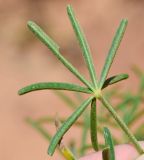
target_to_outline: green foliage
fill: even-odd
[[[104,131],[105,145],[106,147],[103,152],[103,160],[115,160],[115,157],[114,146],[111,134],[108,128],[104,127]],[[106,157],[105,155],[106,152]]]
[[[105,63],[101,73],[101,75],[99,83],[99,88],[102,88],[107,76],[113,61],[116,53],[119,47],[121,41],[123,37],[124,33],[125,32],[128,21],[125,19],[123,19],[120,24],[118,29],[117,30],[117,31],[112,42],[112,44],[107,57],[105,61]]]
[[[118,74],[120,75],[116,75],[109,78],[105,80],[104,85],[103,83],[102,89],[106,88],[108,86],[123,80],[127,79],[129,77],[128,74]]]
[[[91,118],[90,123],[91,135],[91,139],[92,145],[95,151],[98,151],[98,144],[97,129],[97,120],[96,105],[96,99],[95,97],[92,101],[91,106],[91,111],[90,116]]]
[[[124,121],[125,114],[132,108],[132,107],[135,97],[139,97],[139,101],[140,101],[136,108],[136,112],[132,113],[131,116],[130,122],[127,124],[129,128],[133,129],[133,125],[134,125],[142,118],[144,111],[142,107],[142,110],[140,104],[143,103],[143,96],[141,92],[140,94],[141,83],[144,83],[144,82],[141,81],[141,76],[138,76],[139,82],[138,90],[135,95],[132,91],[127,92],[123,92],[122,96],[120,92],[117,88],[112,88],[108,90],[105,94],[106,97],[110,100],[114,98],[119,99],[119,101],[115,106],[115,110],[120,114]],[[78,146],[72,145],[72,147],[71,146],[71,140],[68,144],[69,148],[71,148],[72,148],[72,152],[74,149],[74,153],[79,156],[82,156],[86,154],[88,150],[92,149],[92,144],[89,144],[88,140],[88,136],[87,132],[88,132],[90,126],[89,121],[89,110],[86,110],[86,111],[85,115],[84,113],[81,120],[76,121],[74,125],[82,130],[82,137],[80,146]],[[45,130],[45,125],[52,123],[55,121],[55,117],[52,117],[49,115],[44,117],[44,116],[37,119],[33,120],[29,118],[25,121],[31,126],[38,132],[49,142],[52,137],[52,136],[46,128]],[[112,118],[109,113],[105,110],[102,110],[103,114],[101,114],[101,109],[97,114],[98,127],[97,130],[99,136],[103,136],[103,124],[107,125],[110,128],[114,129],[119,130],[119,127],[114,123]],[[70,109],[74,110],[78,102],[79,104],[79,99],[83,100],[82,96],[83,95],[74,93],[73,99],[71,96],[69,96],[61,91],[62,92],[55,92],[56,95],[65,103],[67,107],[70,107]],[[143,122],[141,125],[136,128],[135,127],[134,134],[138,140],[144,140],[144,133]],[[126,136],[114,137],[116,135],[113,135],[113,140],[115,145],[116,144],[127,142],[128,140]],[[104,144],[99,142],[99,149],[103,149],[104,155],[104,156],[108,156],[106,155],[110,153],[109,152],[108,148],[104,148],[107,147],[102,145]],[[62,123],[66,121],[65,117],[60,117],[60,120]],[[40,131],[39,127],[46,132]],[[50,138],[47,138],[47,134],[50,135]],[[72,144],[75,144],[77,142],[72,141]],[[61,153],[59,149],[57,150]],[[77,97],[78,95],[78,99],[77,101]]]
[[[91,90],[87,89],[89,88],[82,87],[78,85],[66,83],[52,82],[47,82],[49,83],[45,82],[42,82],[40,83],[33,84],[31,85],[21,89],[20,91],[19,89],[19,95],[21,95],[25,94],[29,92],[40,90],[50,89],[57,90],[64,90],[73,91],[87,93],[92,93]]]
[[[50,143],[51,145],[49,146],[48,153],[50,155],[52,155],[56,148],[58,143],[59,143],[60,139],[64,136],[65,133],[73,124],[79,117],[86,108],[90,103],[92,99],[92,97],[89,98],[82,103],[73,113],[63,124],[58,130],[54,137],[52,139]]]
[[[77,38],[81,47],[84,59],[88,68],[90,75],[91,78],[94,86],[96,88],[98,88],[96,80],[96,75],[93,62],[92,59],[89,47],[84,35],[82,31],[78,22],[75,17],[74,12],[71,6],[69,5],[68,4],[67,11],[68,15],[74,30]]]
[[[79,72],[70,62],[63,57],[59,50],[59,46],[41,29],[38,25],[31,21],[28,22],[28,26],[31,31],[35,34],[38,39],[44,43],[51,51],[65,66],[67,68],[86,86],[80,86],[75,84],[52,82],[48,82],[33,84],[23,88],[17,92],[21,95],[30,92],[38,90],[49,89],[62,90],[66,90],[85,93],[89,95],[88,99],[83,101],[75,110],[68,119],[63,122],[63,123],[58,129],[56,133],[52,138],[48,150],[48,154],[52,156],[56,148],[60,143],[64,135],[76,121],[85,110],[91,102],[90,126],[92,146],[93,146],[94,150],[98,150],[98,146],[103,146],[100,144],[98,144],[98,140],[97,135],[98,132],[102,133],[101,129],[97,124],[98,116],[96,112],[96,101],[100,101],[102,105],[106,108],[110,115],[109,118],[113,117],[114,119],[129,138],[139,153],[144,153],[143,148],[139,144],[136,138],[129,129],[127,125],[131,123],[135,116],[134,111],[137,107],[139,103],[139,97],[136,102],[130,110],[131,118],[127,118],[128,115],[123,115],[122,119],[116,112],[121,108],[127,108],[122,105],[115,106],[115,110],[110,103],[104,95],[102,90],[110,85],[111,85],[127,78],[128,78],[128,74],[119,74],[115,76],[111,77],[107,79],[108,74],[113,61],[121,41],[125,31],[127,24],[127,20],[123,19],[120,24],[115,35],[107,57],[101,73],[100,79],[97,83],[97,79],[89,47],[85,37],[77,20],[74,13],[72,7],[68,4],[67,10],[70,20],[79,43],[82,50],[83,56],[87,66],[91,79],[91,81],[88,80],[82,75]],[[105,127],[105,137],[106,141],[110,146],[110,152],[111,154],[113,149],[110,139],[110,135],[109,131]],[[40,126],[34,125],[38,123],[31,123],[32,127],[33,126],[46,137],[45,132],[41,130]],[[85,124],[83,137],[85,137],[88,124],[83,121],[82,124]],[[84,147],[86,149],[85,142],[80,150],[83,155],[84,152]],[[125,104],[130,101],[127,99],[125,99],[125,103],[121,102]],[[107,123],[107,117],[102,119]],[[67,99],[69,97],[63,96],[62,97]],[[142,91],[140,88],[140,94],[141,96]],[[114,138],[113,136],[114,141],[118,141]],[[141,88],[143,88],[143,82]],[[130,95],[128,98],[132,98]],[[108,122],[109,123],[112,125],[112,123]]]

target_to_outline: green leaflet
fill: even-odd
[[[48,154],[50,155],[54,155],[53,154],[55,150],[57,145],[66,132],[73,124],[78,118],[90,103],[93,97],[91,97],[89,98],[82,103],[75,111],[76,112],[73,112],[71,116],[64,122],[55,135],[52,139],[49,146],[48,150]]]
[[[107,87],[108,87],[108,86],[123,80],[127,79],[129,77],[128,74],[118,74],[120,75],[116,75],[109,78],[105,80],[105,81],[102,88],[103,89]]]
[[[111,134],[108,128],[104,127],[104,132],[105,144],[107,148],[108,146],[107,151],[105,151],[103,152],[107,155],[105,159],[103,160],[115,160],[115,155],[113,142]]]
[[[92,90],[93,90],[93,88],[91,84],[79,73],[77,69],[73,67],[73,65],[62,56],[55,44],[45,32],[35,23],[31,21],[29,21],[28,24],[29,29],[37,36],[35,37],[38,37],[40,41],[42,41],[52,52],[69,70],[80,80],[89,88]]]
[[[90,50],[84,34],[82,31],[80,26],[75,16],[73,9],[71,5],[68,5],[67,8],[67,12],[72,25],[75,32],[77,38],[79,42],[80,46],[82,50],[83,56],[89,71],[90,76],[92,80],[94,87],[98,88],[98,86],[96,80],[96,75],[93,62],[92,59]]]
[[[44,44],[49,46],[50,50],[55,50],[59,51],[59,48],[61,48],[57,45],[59,44],[57,44],[44,32],[43,32],[41,28],[32,21],[28,21],[28,23],[27,23],[29,28],[33,33],[34,31],[34,33]]]
[[[86,93],[92,93],[90,90],[84,87],[79,86],[74,84],[67,83],[53,82],[43,82],[39,83],[36,83],[25,87],[19,90],[18,93],[20,95],[26,94],[26,93],[39,90],[49,89],[64,90],[74,91]]]
[[[91,103],[91,109],[90,120],[90,124],[91,138],[92,145],[95,151],[98,151],[98,145],[97,130],[97,120],[96,105],[96,98],[94,98]]]
[[[102,88],[104,83],[106,79],[112,63],[113,61],[119,46],[124,34],[128,21],[125,19],[123,19],[120,24],[118,29],[112,42],[112,45],[109,51],[107,58],[106,58],[104,66],[102,70],[99,83],[99,87],[100,89]]]

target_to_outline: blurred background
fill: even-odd
[[[76,1],[72,0],[5,0],[0,0],[0,73],[1,81],[0,86],[1,90],[0,95],[0,159],[9,160],[26,160],[33,159],[37,160],[62,159],[56,152],[52,158],[47,155],[48,142],[44,139],[25,122],[25,118],[29,116],[35,118],[48,115],[55,116],[56,112],[60,116],[68,117],[71,113],[70,109],[66,107],[64,103],[51,91],[41,91],[22,96],[18,96],[17,91],[24,86],[32,83],[46,81],[61,81],[81,84],[50,52],[27,28],[27,21],[32,20],[38,23],[61,47],[61,51],[64,56],[88,78],[88,73],[83,61],[81,52],[66,13],[66,8],[67,4],[72,4],[78,19],[84,31],[91,48],[92,54],[98,75],[99,75],[114,34],[122,18],[127,18],[129,22],[126,33],[119,49],[112,68],[109,75],[113,75],[117,73],[128,73],[131,77],[119,85],[122,91],[131,89],[134,93],[138,85],[138,81],[131,69],[131,65],[136,65],[143,70],[144,66],[144,55],[144,0],[98,0],[84,1],[80,0]],[[65,137],[66,143],[70,138],[78,140],[81,134],[77,128],[71,128]],[[49,126],[49,123],[47,126],[53,135],[55,133],[55,129],[54,125]]]

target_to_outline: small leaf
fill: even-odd
[[[97,131],[98,133],[97,128],[97,120],[96,105],[96,99],[94,98],[91,103],[91,109],[90,120],[90,124],[91,138],[92,145],[95,151],[98,151],[98,144]]]
[[[78,71],[73,65],[62,56],[58,49],[59,48],[55,46],[57,46],[55,42],[40,28],[37,24],[31,21],[29,21],[28,24],[29,29],[37,36],[35,37],[39,37],[37,38],[46,45],[52,52],[65,66],[66,67],[80,80],[89,88],[92,90],[93,90],[93,88],[90,82],[87,81]]]
[[[104,83],[106,79],[112,63],[116,54],[117,50],[118,50],[119,46],[124,34],[127,24],[128,21],[125,19],[123,19],[120,24],[118,29],[112,42],[112,45],[109,51],[107,58],[106,58],[104,66],[102,70],[100,79],[99,83],[99,87],[100,89],[102,88]]]
[[[76,112],[73,112],[71,116],[66,120],[68,121],[65,121],[54,136],[51,141],[48,149],[48,153],[49,155],[53,155],[54,152],[57,146],[57,145],[66,132],[73,124],[79,117],[86,108],[90,103],[93,97],[91,97],[89,98],[82,103],[75,111]]]
[[[89,47],[86,39],[84,33],[83,33],[81,28],[75,16],[73,9],[71,5],[68,5],[67,8],[67,12],[72,25],[77,38],[79,42],[80,46],[82,50],[83,56],[89,71],[90,75],[91,78],[94,85],[94,87],[98,88],[97,85],[96,79],[96,75],[93,62],[92,59]]]
[[[18,93],[20,95],[26,94],[26,93],[39,90],[51,89],[62,90],[74,91],[86,93],[90,93],[92,92],[88,89],[84,87],[79,86],[74,84],[67,83],[53,82],[42,82],[40,83],[36,83],[25,87],[19,90]]]
[[[105,145],[106,145],[106,147],[109,147],[109,159],[107,159],[107,160],[115,160],[115,152],[114,152],[114,145],[113,145],[113,140],[112,140],[112,137],[111,134],[108,128],[104,127],[104,138],[105,138]],[[105,160],[106,160],[106,159]]]
[[[120,75],[116,75],[109,78],[105,80],[105,81],[102,88],[103,89],[107,87],[108,87],[108,86],[123,80],[127,79],[129,77],[128,74],[118,74]]]

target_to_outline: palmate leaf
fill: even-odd
[[[137,140],[120,117],[117,114],[111,105],[105,98],[101,92],[105,82],[105,86],[110,84],[115,83],[123,79],[117,77],[110,79],[106,81],[107,76],[114,58],[124,33],[127,24],[127,20],[122,20],[120,25],[117,31],[113,41],[101,73],[100,80],[97,88],[96,77],[94,67],[87,43],[83,34],[82,33],[80,28],[74,15],[72,8],[68,5],[68,13],[74,29],[81,46],[83,50],[83,55],[85,59],[87,66],[89,70],[90,74],[93,84],[85,79],[73,65],[62,56],[59,50],[59,46],[48,36],[47,35],[38,25],[31,21],[28,22],[28,26],[33,33],[49,48],[52,52],[70,71],[82,82],[87,86],[87,88],[70,84],[63,83],[56,85],[56,83],[51,82],[54,84],[46,83],[50,86],[43,86],[44,84],[45,83],[34,84],[33,86],[29,86],[19,91],[19,94],[23,94],[32,91],[41,89],[45,89],[45,87],[47,87],[46,89],[61,89],[74,91],[87,93],[91,93],[92,97],[89,98],[83,102],[63,124],[58,130],[54,137],[52,139],[49,147],[48,152],[49,155],[53,155],[57,145],[66,132],[73,124],[79,117],[86,108],[91,102],[94,98],[95,98],[101,101],[101,102],[110,113],[120,126],[123,130],[128,136],[135,146],[139,153],[144,153],[143,149],[140,145]],[[95,104],[96,103],[92,103],[92,108]]]
[[[101,89],[102,88],[104,83],[106,79],[110,68],[115,56],[119,46],[124,34],[127,24],[127,20],[125,19],[123,19],[120,24],[118,29],[112,42],[112,44],[107,57],[105,61],[105,63],[101,73],[99,84],[99,88]]]
[[[37,38],[44,43],[52,52],[66,67],[67,68],[82,82],[89,88],[92,90],[93,90],[93,88],[90,82],[87,81],[78,71],[72,64],[63,57],[59,51],[58,47],[57,46],[54,42],[40,27],[35,23],[31,21],[29,21],[28,24],[29,29],[37,36],[35,37],[39,37]]]
[[[88,94],[92,93],[91,90],[87,89],[89,88],[82,87],[78,85],[68,83],[54,82],[43,82],[39,83],[36,83],[25,87],[19,90],[18,93],[20,95],[26,94],[26,93],[39,90],[51,89],[56,90],[63,90],[74,91],[86,93],[90,93]]]
[[[68,5],[67,8],[67,12],[72,25],[75,32],[77,38],[79,42],[80,46],[82,50],[83,56],[89,71],[91,79],[92,79],[93,84],[95,88],[99,88],[98,87],[96,80],[96,75],[93,62],[92,59],[90,50],[84,34],[82,31],[82,30],[75,16],[73,9],[71,5]]]
[[[48,153],[49,155],[53,155],[53,154],[55,150],[57,145],[63,136],[66,132],[73,124],[79,117],[86,108],[90,103],[93,97],[91,97],[89,98],[82,103],[72,114],[62,125],[58,130],[54,137],[53,137],[51,141],[48,149]]]

